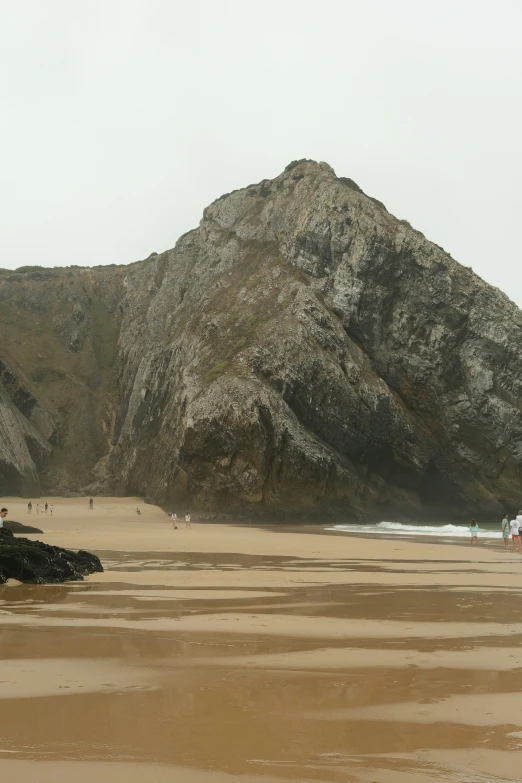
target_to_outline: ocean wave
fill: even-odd
[[[470,538],[470,532],[467,525],[442,524],[437,525],[407,524],[383,521],[378,523],[368,524],[339,524],[326,528],[326,530],[343,532],[395,536],[412,536],[417,537],[421,536],[445,538]],[[479,527],[479,538],[497,539],[503,538],[500,530],[495,531]]]

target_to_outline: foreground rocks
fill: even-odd
[[[71,551],[24,538],[16,538],[11,531],[3,528],[0,531],[0,584],[6,583],[8,579],[14,579],[24,583],[39,584],[47,584],[81,580],[88,574],[104,571],[99,558],[88,552],[82,551],[75,553]]]
[[[9,530],[17,534],[31,534],[35,533],[37,534],[41,534],[44,532],[39,528],[14,521],[4,521],[3,529]]]
[[[522,313],[508,298],[364,193],[352,180],[337,176],[327,164],[298,160],[275,178],[223,196],[206,209],[199,228],[181,237],[175,248],[123,269],[69,271],[71,283],[33,272],[0,280],[0,294],[21,311],[19,323],[7,325],[1,351],[11,351],[0,401],[0,425],[9,428],[5,442],[19,446],[0,452],[0,493],[9,494],[40,481],[59,492],[139,494],[172,508],[247,517],[444,518],[500,516],[520,505],[522,450]],[[32,333],[49,328],[45,354]],[[11,335],[23,327],[18,346]],[[8,311],[0,307],[0,326]]]

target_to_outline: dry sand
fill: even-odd
[[[437,781],[518,781],[522,740],[522,558],[493,544],[476,548],[322,534],[322,529],[294,532],[194,523],[191,531],[179,519],[177,531],[162,510],[137,499],[97,498],[92,512],[86,499],[46,498],[56,506],[53,514],[27,515],[27,502],[7,497],[8,517],[43,528],[44,534],[28,536],[71,548],[86,548],[99,554],[107,571],[78,583],[54,586],[9,585],[0,588],[0,696],[3,712],[0,767],[7,779],[17,781],[107,781],[201,783],[300,781],[348,781],[352,783],[433,783]]]

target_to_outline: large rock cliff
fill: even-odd
[[[305,161],[292,163],[280,176],[222,197],[206,209],[199,228],[182,237],[174,249],[124,268],[72,270],[72,296],[55,298],[51,320],[55,350],[40,374],[38,339],[23,351],[10,344],[6,368],[15,380],[5,383],[0,402],[0,423],[19,445],[10,464],[4,448],[4,482],[22,493],[39,480],[80,490],[143,494],[160,503],[204,511],[295,516],[457,517],[463,514],[495,514],[520,504],[522,435],[522,313],[503,293],[488,285],[346,178],[338,178],[328,164]],[[16,283],[4,275],[0,280],[0,320],[8,318]],[[22,296],[16,307],[33,309],[48,281],[29,280],[33,305]],[[63,404],[48,389],[58,383],[45,373],[65,372]],[[17,402],[16,387],[36,401],[28,414]],[[88,288],[80,302],[78,285]]]

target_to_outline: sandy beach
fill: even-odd
[[[92,512],[86,499],[44,498],[54,505],[54,514],[27,514],[27,501],[4,497],[10,519],[40,527],[45,532],[27,537],[75,549],[85,548],[100,556],[106,572],[72,584],[39,586],[11,583],[0,588],[0,636],[2,723],[0,770],[14,781],[107,781],[201,783],[324,781],[358,783],[433,783],[437,781],[518,781],[522,744],[522,618],[520,612],[522,557],[502,549],[500,541],[475,547],[327,534],[320,528],[296,532],[194,522],[190,531],[180,519],[176,531],[164,511],[137,498],[96,498]]]

